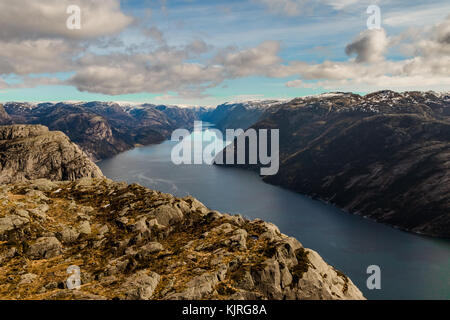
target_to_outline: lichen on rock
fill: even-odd
[[[235,299],[364,299],[363,295],[351,281],[326,263],[313,251],[305,248],[295,239],[282,234],[275,226],[260,220],[249,221],[240,216],[233,216],[212,211],[192,197],[181,198],[151,190],[136,184],[129,185],[102,178],[96,179],[86,178],[72,182],[26,181],[0,186],[0,299]],[[68,266],[78,266],[81,272],[81,287],[77,290],[69,290],[66,285]]]

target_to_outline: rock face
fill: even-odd
[[[3,125],[10,124],[12,121],[10,117],[6,111],[5,110],[2,104],[0,104],[0,125]]]
[[[387,90],[363,96],[347,93],[337,93],[296,99],[286,104],[272,108],[253,127],[257,129],[280,129],[280,170],[276,176],[267,176],[264,180],[334,204],[351,212],[410,231],[433,236],[450,237],[450,96],[443,94],[414,92],[398,93]]]
[[[210,210],[193,197],[180,198],[150,190],[140,186],[114,182],[110,180],[85,178],[74,182],[29,181],[0,186],[0,299],[196,299],[364,299],[350,279],[324,262],[316,252],[305,248],[295,239],[282,234],[274,225],[258,220],[252,221]],[[81,287],[77,290],[67,290],[68,266],[80,268]]]
[[[86,155],[78,146],[70,141],[66,135],[61,132],[50,132],[47,127],[36,125],[14,125],[10,126],[0,126],[0,183],[8,183],[26,180],[33,180],[41,178],[46,178],[57,181],[64,180],[73,180],[85,177],[103,177],[100,170]]]

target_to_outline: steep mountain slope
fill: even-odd
[[[261,116],[269,109],[283,103],[281,101],[271,100],[267,100],[265,101],[253,101],[234,103],[227,103],[220,105],[206,113],[202,113],[201,120],[213,123],[219,130],[224,131],[227,129],[246,129],[260,120]]]
[[[278,175],[265,177],[264,180],[332,203],[349,211],[411,231],[434,236],[450,237],[450,95],[432,93],[408,92],[402,94],[389,91],[383,91],[364,96],[340,93],[296,99],[284,105],[268,110],[254,128],[280,128],[280,169]]]
[[[8,114],[5,110],[2,104],[0,104],[0,125],[4,125],[9,124],[12,122],[11,119]]]
[[[31,125],[13,125],[11,126],[0,126],[0,183],[10,183],[27,179],[31,180],[41,178],[47,178],[53,180],[73,180],[85,177],[90,177],[95,178],[103,176],[100,170],[86,155],[76,144],[72,143],[64,133],[60,132],[50,132],[45,126]]]
[[[317,253],[304,247],[296,240],[281,234],[275,226],[259,220],[249,221],[239,216],[231,216],[210,210],[192,197],[180,199],[135,185],[129,185],[105,179],[85,179],[74,182],[53,182],[42,180],[0,186],[0,289],[0,299],[170,299],[363,299],[362,295],[349,278],[325,263]],[[67,289],[68,270],[80,270],[80,290]]]
[[[131,149],[137,145],[145,145],[159,143],[168,138],[174,129],[181,128],[191,128],[198,117],[195,110],[175,107],[159,106],[146,104],[138,106],[122,106],[116,103],[90,102],[88,103],[44,103],[40,104],[16,103],[7,103],[5,107],[6,113],[13,123],[20,124],[42,124],[53,130],[61,131],[68,135],[72,141],[76,143],[94,160],[99,160],[110,157],[124,151]]]

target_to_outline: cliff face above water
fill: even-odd
[[[383,91],[364,96],[346,93],[338,93],[297,99],[267,111],[253,129],[280,129],[280,169],[278,175],[265,177],[264,180],[334,204],[351,212],[410,231],[433,236],[450,237],[450,96],[431,92],[414,92],[398,93],[390,91]]]
[[[86,155],[76,144],[72,143],[64,133],[49,131],[47,127],[36,125],[13,125],[11,126],[0,126],[0,183],[10,183],[18,181],[46,178],[57,181],[66,180],[74,180],[86,177],[90,177],[94,178],[103,176],[100,170]]]
[[[114,182],[110,180],[85,178],[75,182],[54,182],[39,180],[0,186],[0,299],[250,299],[363,299],[362,295],[349,278],[325,263],[317,253],[304,247],[296,240],[281,234],[274,225],[258,220],[253,221],[212,211],[192,197],[180,198],[150,190],[140,186]],[[66,284],[68,266],[80,267],[81,288],[69,291]]]

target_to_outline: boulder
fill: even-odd
[[[90,235],[92,231],[91,230],[91,226],[89,222],[90,221],[83,221],[78,225],[78,229],[77,227],[79,233],[82,234],[86,235]]]
[[[159,224],[165,226],[169,226],[176,223],[181,222],[183,219],[183,214],[180,209],[167,205],[162,205],[154,210],[153,214],[154,214]]]
[[[167,296],[167,299],[172,300],[198,300],[202,299],[207,295],[212,293],[216,289],[214,289],[216,285],[219,281],[216,275],[209,273],[205,273],[201,275],[194,278],[186,284],[186,288],[183,292],[179,293],[174,293]]]
[[[78,238],[80,234],[79,232],[78,232],[74,229],[69,227],[65,227],[58,235],[62,242],[68,244],[74,243]]]
[[[45,259],[49,259],[57,256],[62,253],[62,246],[58,239],[54,237],[41,237],[33,244],[29,248],[27,252],[28,257],[34,260]]]
[[[29,284],[31,283],[39,277],[36,274],[28,273],[21,276],[21,281],[20,279],[19,285]]]
[[[21,227],[25,224],[29,223],[29,219],[28,218],[17,215],[11,215],[1,218],[0,219],[0,235],[8,231],[10,231]]]
[[[139,271],[139,272],[128,278],[122,286],[122,288],[125,292],[126,299],[131,300],[150,300],[160,280],[160,275],[153,272]]]

